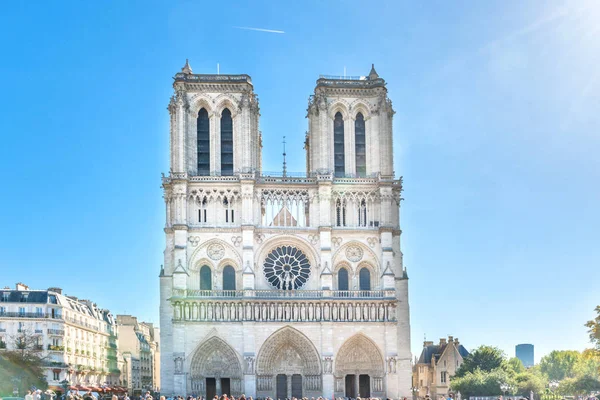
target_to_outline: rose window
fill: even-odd
[[[310,264],[306,255],[300,250],[292,246],[279,246],[271,251],[266,258],[264,262],[264,273],[267,280],[272,287],[283,290],[300,289],[307,281],[310,274]]]

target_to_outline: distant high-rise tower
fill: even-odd
[[[522,362],[524,366],[528,368],[534,366],[534,345],[530,344],[520,344],[516,346],[516,357]]]

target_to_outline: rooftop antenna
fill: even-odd
[[[286,143],[285,136],[283,136],[283,177],[285,177],[287,176],[286,159],[286,149],[285,147]]]
[[[217,75],[220,75],[220,66],[218,62],[217,65]]]

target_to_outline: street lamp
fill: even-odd
[[[413,400],[417,400],[418,396],[419,388],[417,387],[412,387],[411,389],[413,396]]]

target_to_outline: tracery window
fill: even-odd
[[[336,177],[344,177],[345,173],[345,165],[344,142],[344,122],[342,114],[340,112],[336,112],[334,119],[334,172]]]
[[[212,272],[209,266],[205,265],[201,267],[200,272],[200,290],[212,290]]]
[[[210,137],[209,128],[210,124],[207,109],[203,108],[198,112],[197,123],[197,161],[198,175],[210,175]]]
[[[233,224],[235,221],[235,214],[233,208],[233,204],[225,197],[223,201],[223,206],[225,213],[225,222],[228,224]]]
[[[357,176],[362,177],[366,177],[366,146],[365,125],[365,121],[362,113],[358,113],[355,120],[355,156],[356,172]]]
[[[343,201],[339,199],[336,202],[336,226],[346,226],[346,200]]]
[[[235,271],[233,267],[228,265],[223,270],[223,282],[222,289],[225,290],[236,290],[235,273]]]
[[[358,226],[362,227],[366,227],[367,225],[367,207],[366,202],[364,199],[360,201],[358,209]]]
[[[233,175],[233,124],[230,110],[224,109],[221,116],[221,176]]]
[[[279,246],[271,251],[266,258],[264,262],[264,273],[267,280],[271,286],[277,289],[286,290],[299,289],[306,283],[310,275],[310,264],[306,255],[298,248],[291,246]]]
[[[199,204],[198,215],[198,219],[199,223],[207,223],[207,208],[208,204],[206,196],[204,196],[201,202],[199,199],[197,200]]]
[[[338,272],[338,290],[349,290],[348,270],[346,268],[342,267]]]
[[[371,281],[370,272],[368,268],[366,267],[362,267],[359,272],[359,289],[362,290],[371,290]]]

